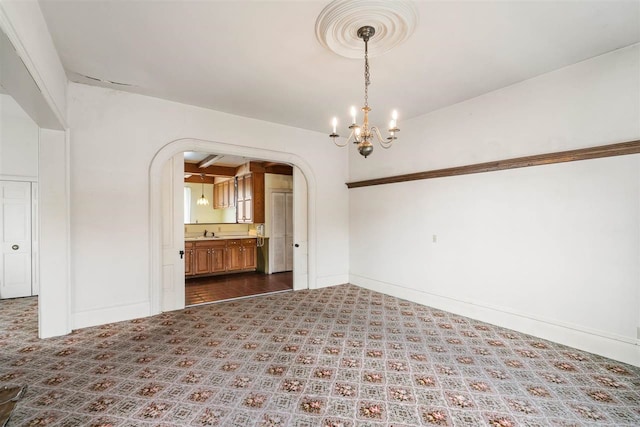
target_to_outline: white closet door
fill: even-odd
[[[271,231],[269,256],[272,263],[271,273],[281,272],[286,270],[286,217],[285,219],[286,206],[285,193],[279,192],[273,192],[271,200],[272,211],[271,212]]]
[[[2,258],[0,264],[0,298],[10,298],[32,296],[32,265],[31,242],[31,182],[0,181],[0,242],[2,242]]]

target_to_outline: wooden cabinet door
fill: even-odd
[[[243,199],[246,200],[252,199],[253,193],[253,185],[252,176],[253,175],[249,174],[244,176],[244,184],[243,188],[244,190]]]
[[[249,223],[253,223],[253,201],[250,199],[243,201],[244,205],[244,211],[243,209],[244,215],[244,221],[242,222]]]
[[[243,257],[243,253],[242,248],[238,241],[228,241],[227,256],[228,254],[227,263],[227,270],[230,271],[240,270],[243,269],[244,262]]]
[[[229,203],[229,181],[224,181],[222,184],[223,202],[222,207],[226,208],[230,206]]]
[[[226,207],[225,204],[224,184],[223,183],[219,183],[214,186],[214,189],[218,189],[217,190],[215,197],[216,203],[218,207],[218,208],[222,208]]]
[[[185,253],[184,257],[185,267],[185,275],[188,276],[193,275],[195,274],[194,269],[194,251],[193,244],[185,244],[185,250],[184,248]]]
[[[214,184],[213,189],[213,199],[212,203],[213,209],[219,209],[220,207],[220,187],[216,184]]]
[[[235,178],[234,178],[230,180],[229,181],[229,207],[234,207],[236,204],[236,191]]]
[[[244,208],[245,204],[243,200],[238,200],[237,203],[236,210],[237,222],[240,223],[244,223],[245,213]]]
[[[226,271],[226,247],[216,247],[211,249],[211,272],[213,273]]]
[[[210,248],[206,247],[195,247],[194,254],[195,259],[194,266],[194,274],[208,274],[211,270],[211,263]]]
[[[244,200],[244,176],[241,176],[237,177],[237,200],[240,201]]]
[[[256,241],[253,239],[247,240],[242,242],[243,262],[243,269],[253,269],[257,268],[257,250]]]

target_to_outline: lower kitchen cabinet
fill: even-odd
[[[240,272],[256,270],[257,266],[257,252],[256,239],[226,239],[224,240],[212,240],[192,242],[185,242],[185,276],[191,276],[208,275],[215,274]]]
[[[243,265],[241,260],[242,256],[242,252],[241,248],[240,241],[234,240],[230,240],[227,242],[228,262],[227,271],[234,271],[241,270]]]
[[[194,269],[194,246],[195,246],[193,242],[185,242],[184,256],[185,264],[185,275],[190,276],[195,274]]]
[[[257,267],[257,252],[256,239],[240,239],[238,240],[228,240],[227,244],[229,260],[228,261],[228,271],[249,270],[255,270]]]
[[[211,249],[211,273],[217,273],[226,271],[226,247],[216,247]]]
[[[243,265],[243,269],[257,269],[257,243],[256,239],[244,239],[242,241]]]

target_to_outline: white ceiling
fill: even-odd
[[[363,60],[343,58],[322,47],[315,37],[315,19],[330,1],[186,1],[90,1],[40,0],[47,23],[69,77],[73,81],[105,86],[302,128],[329,132],[331,116],[337,115],[344,131],[350,105],[361,106],[363,101]],[[413,35],[403,44],[381,56],[371,59],[370,102],[374,123],[387,123],[390,110],[396,107],[400,113],[399,128],[402,121],[640,41],[640,1],[501,1],[417,1],[419,22]],[[80,75],[132,85],[124,86],[87,79]]]

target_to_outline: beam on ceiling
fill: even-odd
[[[199,175],[203,173],[207,175],[224,176],[235,176],[236,172],[236,167],[216,166],[209,166],[205,168],[201,168],[196,164],[188,163],[184,163],[184,171],[186,175],[190,173]]]

